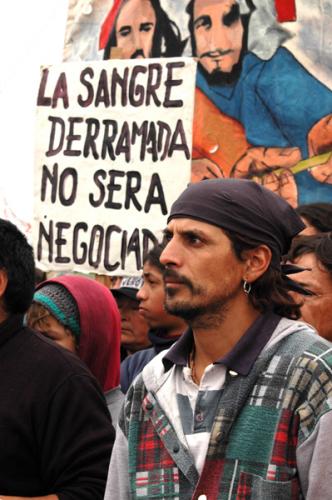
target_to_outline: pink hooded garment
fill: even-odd
[[[120,314],[116,302],[108,288],[94,280],[89,278],[77,275],[64,275],[50,279],[39,284],[36,288],[37,291],[47,284],[54,283],[62,284],[74,298],[78,307],[80,319],[80,335],[78,355],[87,366],[100,383],[105,393],[110,390],[119,386],[120,380],[120,343],[121,323]]]

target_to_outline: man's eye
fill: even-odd
[[[188,234],[187,237],[187,241],[191,244],[197,244],[201,243],[201,239],[197,236],[193,234]]]
[[[234,4],[231,8],[230,12],[229,13],[224,15],[223,18],[223,24],[228,27],[235,23],[236,22],[240,19],[240,13],[239,6],[238,4]]]
[[[196,30],[200,28],[205,28],[203,29],[207,30],[211,28],[211,21],[208,17],[204,17],[200,19],[199,19],[195,22],[194,27]]]
[[[130,34],[131,30],[129,27],[127,28],[121,28],[118,33],[118,35],[122,37],[126,37]]]
[[[153,26],[153,24],[151,23],[144,23],[140,25],[140,31],[143,32],[148,32],[152,30]]]
[[[170,232],[166,231],[165,231],[163,235],[163,243],[169,243],[167,242],[171,241],[173,235]]]

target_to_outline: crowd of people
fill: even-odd
[[[330,195],[331,160],[298,174],[298,187],[291,169],[302,159],[331,150],[331,91],[306,71],[287,49],[280,47],[269,60],[263,60],[248,50],[249,21],[255,9],[253,0],[208,2],[196,0],[188,1],[189,39],[184,41],[176,24],[156,0],[115,0],[102,28],[101,39],[105,60],[181,56],[188,43],[198,62],[195,104],[192,182],[171,206],[163,239],[145,255],[141,276],[125,276],[111,289],[88,276],[70,273],[50,278],[37,272],[32,248],[16,226],[0,218],[0,500],[124,500],[128,499],[259,500],[332,499],[332,205],[326,201]],[[325,203],[296,205],[315,180]],[[267,181],[277,186],[266,189]]]
[[[332,406],[332,314],[332,203],[304,205],[294,209],[276,194],[250,180],[218,179],[191,184],[172,205],[163,240],[145,255],[141,276],[125,277],[112,289],[87,276],[66,274],[36,282],[35,263],[32,248],[17,227],[1,218],[0,222],[0,392],[3,401],[0,407],[0,499],[5,500],[83,500],[143,498],[215,499],[220,498],[262,499],[331,498],[332,488],[331,446]]]

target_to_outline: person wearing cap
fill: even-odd
[[[144,282],[140,276],[123,277],[118,288],[112,288],[111,291],[117,303],[121,317],[121,361],[122,361],[132,354],[151,346],[151,342],[148,337],[148,324],[139,312],[139,301],[136,294]]]
[[[164,308],[165,294],[163,283],[163,277],[164,267],[160,262],[160,256],[164,248],[164,244],[157,244],[146,255],[143,260],[143,283],[137,293],[137,298],[139,301],[139,312],[146,321],[149,327],[148,337],[152,345],[151,347],[134,353],[122,361],[120,371],[120,382],[123,393],[126,393],[130,385],[138,373],[140,373],[146,364],[154,358],[161,351],[169,348],[180,336],[186,328],[186,324],[180,317],[169,314]]]
[[[190,498],[195,499],[236,498],[261,500],[306,498],[327,500],[331,497],[332,455],[330,432],[332,424],[332,371],[331,344],[317,335],[315,330],[298,320],[299,308],[290,294],[291,289],[308,293],[288,275],[300,270],[294,266],[281,265],[282,256],[288,252],[292,239],[305,227],[300,218],[287,202],[269,190],[250,180],[220,179],[203,181],[189,186],[172,205],[165,234],[168,243],[159,260],[166,268],[164,276],[167,311],[186,320],[190,327],[169,350],[158,355],[146,366],[130,387],[120,415],[116,441],[110,464],[105,498]]]
[[[116,424],[123,397],[120,387],[120,315],[117,305],[108,288],[96,281],[84,276],[67,274],[47,280],[37,286],[34,294],[33,301],[27,316],[27,322],[29,326],[80,357],[98,381],[104,393],[107,405],[113,421]]]
[[[78,357],[25,325],[24,317],[32,301],[35,284],[35,267],[33,250],[22,233],[10,222],[0,218],[0,436],[0,498],[4,500],[103,500],[108,466],[114,440],[114,430],[102,391],[96,379]]]

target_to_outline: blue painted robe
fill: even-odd
[[[252,53],[248,53],[244,56],[242,69],[240,77],[233,85],[210,85],[206,80],[202,71],[198,68],[197,79],[197,85],[222,112],[238,120],[245,128],[247,140],[252,146],[281,147],[298,146],[301,150],[303,159],[308,157],[307,136],[313,125],[323,117],[332,113],[332,92],[305,69],[286,48],[280,47],[272,58],[266,61],[262,60]],[[299,193],[299,204],[317,201],[325,201],[332,202],[332,185],[323,184],[315,180],[308,171],[296,174],[296,181]]]

